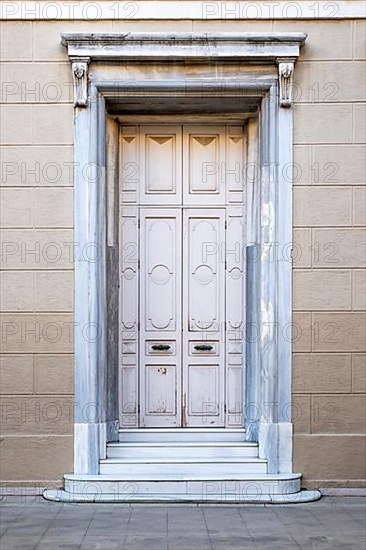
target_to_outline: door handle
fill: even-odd
[[[170,345],[164,344],[154,344],[150,347],[155,351],[166,351],[170,349],[171,347]]]
[[[198,351],[210,351],[214,348],[212,347],[214,346],[210,345],[199,344],[194,346],[194,349]]]

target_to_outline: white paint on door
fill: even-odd
[[[245,234],[244,173],[246,149],[246,136],[241,126],[164,125],[125,126],[120,129],[120,160],[121,198],[120,250],[121,268],[120,299],[120,396],[121,424],[125,427],[210,427],[241,426],[243,422],[243,408],[245,297],[244,287],[245,275],[244,252]]]

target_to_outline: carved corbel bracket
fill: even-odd
[[[86,107],[88,100],[88,66],[91,58],[78,58],[72,60],[73,85],[74,93],[74,107]]]
[[[293,89],[294,59],[281,59],[278,63],[279,85],[279,103],[280,107],[291,108],[293,104]]]

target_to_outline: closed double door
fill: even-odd
[[[226,163],[231,159],[243,164],[245,139],[242,127],[203,127],[191,126],[155,126],[123,127],[121,131],[121,161],[122,165],[120,251],[121,263],[120,306],[121,331],[120,352],[120,388],[121,424],[126,427],[217,427],[242,425],[244,350],[244,215],[242,174],[237,166],[229,170]],[[133,186],[129,180],[132,173],[131,166],[137,167]],[[220,174],[220,169],[226,169],[231,176]]]

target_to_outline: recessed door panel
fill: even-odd
[[[245,339],[244,329],[245,325],[244,315],[245,307],[245,265],[244,256],[245,252],[244,235],[244,209],[240,206],[227,206],[226,211],[226,244],[225,248],[226,276],[225,284],[226,306],[225,340],[226,356],[225,360],[226,370],[226,424],[233,427],[243,425],[243,397],[244,393],[242,371],[244,367]]]
[[[183,126],[183,189],[184,193],[183,198],[185,204],[203,205],[212,204],[224,204],[225,200],[225,184],[221,178],[221,170],[225,155],[225,130],[220,126],[192,126]]]
[[[160,417],[163,424],[168,425],[175,421],[176,412],[176,393],[177,383],[176,376],[177,370],[174,364],[170,365],[163,363],[161,365],[147,364],[145,370],[145,393],[146,397],[145,420],[145,425],[150,425],[149,419],[151,416],[152,422],[156,422],[156,417]]]
[[[175,331],[177,324],[178,309],[177,296],[177,251],[176,234],[178,230],[176,217],[160,217],[158,212],[147,214],[143,220],[143,232],[144,250],[143,265],[144,271],[143,294],[146,298],[144,322],[145,330],[151,332],[164,330],[169,331]]]
[[[187,300],[188,330],[194,332],[217,332],[224,319],[223,313],[224,293],[224,284],[223,280],[224,266],[221,254],[224,246],[224,232],[225,214],[224,210],[193,209],[184,211],[184,260],[186,271],[185,299]]]
[[[188,367],[188,386],[190,390],[188,393],[188,402],[187,419],[189,419],[188,425],[193,425],[196,420],[200,424],[217,424],[216,420],[220,413],[219,408],[220,390],[220,366],[217,364],[190,364]]]
[[[121,210],[120,239],[120,263],[121,267],[120,274],[120,360],[121,364],[120,381],[120,411],[121,425],[125,427],[137,427],[138,423],[138,371],[139,313],[139,294],[138,290],[139,280],[139,272],[138,268],[139,256],[138,213],[138,207],[125,207]]]
[[[128,127],[121,127],[120,132],[120,151],[119,162],[120,184],[121,191],[120,195],[120,199],[121,204],[137,204],[139,200],[139,194],[141,177],[140,164],[140,153],[139,149],[140,145],[139,130],[139,126],[132,126]]]
[[[180,204],[182,193],[182,127],[179,125],[161,125],[157,126],[140,126],[140,151],[142,180],[140,194],[140,199],[142,204],[153,204],[157,205],[170,204]]]
[[[228,205],[233,204],[241,206],[245,203],[245,196],[244,192],[245,186],[245,180],[247,167],[246,162],[246,135],[243,130],[243,127],[235,126],[227,126],[226,140],[225,163],[221,171],[221,176],[225,183],[227,195],[226,201]]]

